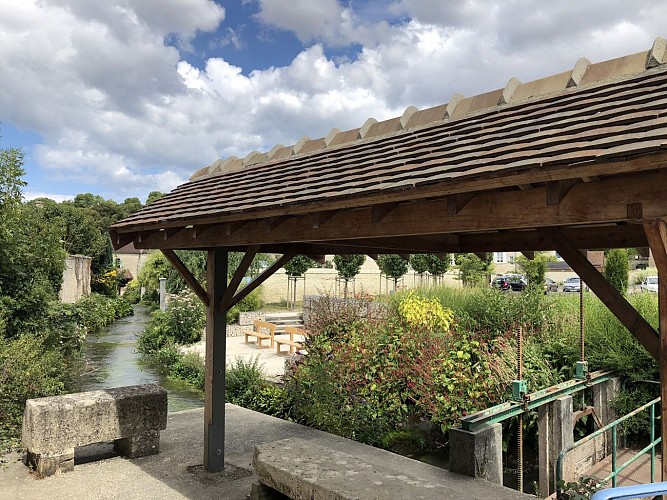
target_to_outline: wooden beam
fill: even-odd
[[[279,269],[293,258],[296,254],[284,254],[279,258],[270,266],[235,294],[228,303],[228,308],[232,307],[258,287]]]
[[[240,229],[242,227],[245,225],[245,221],[231,221],[224,224],[224,232],[225,236],[230,236]]]
[[[232,220],[244,220],[283,215],[307,215],[316,210],[329,210],[358,209],[364,206],[386,203],[426,200],[458,193],[478,192],[487,194],[502,189],[528,183],[537,185],[557,180],[566,180],[574,177],[591,180],[587,184],[594,185],[599,182],[605,184],[612,180],[624,181],[646,176],[658,175],[667,170],[667,152],[655,154],[642,154],[631,157],[622,162],[617,160],[584,162],[573,165],[564,164],[545,168],[524,168],[499,172],[497,176],[481,175],[476,178],[470,178],[470,173],[462,172],[460,176],[455,176],[444,182],[407,189],[354,197],[342,197],[325,203],[321,202],[290,206],[277,206],[265,209],[260,213],[230,215],[225,214],[200,217],[188,223],[211,224]],[[183,220],[170,220],[147,224],[136,221],[119,225],[114,225],[113,229],[122,233],[142,231],[147,227],[159,228],[183,225]],[[541,202],[544,206],[545,195],[543,188],[536,187],[532,190],[541,193]],[[506,191],[500,191],[505,198],[509,195]],[[615,176],[610,178],[610,172]],[[647,218],[653,217],[648,213]]]
[[[203,236],[206,232],[210,231],[214,226],[214,224],[204,224],[202,225],[193,225],[192,229],[191,230],[191,236],[193,240],[195,240],[199,237]]]
[[[658,292],[659,314],[660,348],[660,375],[661,397],[663,401],[667,401],[667,223],[662,218],[643,223],[658,271]],[[662,405],[661,416],[662,435],[667,435],[667,405]],[[667,459],[662,463],[662,481],[667,480]],[[662,441],[662,456],[667,456],[667,440]]]
[[[162,252],[166,258],[172,265],[186,282],[193,291],[207,308],[209,304],[209,295],[199,282],[185,265],[178,257],[173,250],[165,249],[161,249]]]
[[[409,237],[450,233],[464,234],[472,232],[505,231],[555,226],[561,227],[596,224],[637,223],[636,219],[628,218],[627,204],[642,202],[644,218],[663,217],[667,212],[667,198],[662,187],[667,185],[667,169],[659,172],[626,179],[607,179],[591,183],[581,183],[556,207],[545,206],[545,188],[513,192],[511,196],[506,193],[480,193],[471,200],[464,211],[455,217],[438,217],[447,211],[447,200],[431,200],[399,205],[380,222],[370,223],[372,209],[367,207],[341,212],[323,227],[313,229],[309,216],[292,217],[272,232],[267,232],[258,221],[250,221],[236,233],[228,237],[213,231],[195,241],[178,235],[165,242],[162,238],[149,238],[137,248],[207,248],[219,246],[231,247],[258,244],[328,241],[392,237]],[[520,247],[515,250],[534,250],[529,247]]]
[[[546,237],[550,238],[554,248],[598,297],[619,320],[637,339],[655,359],[659,359],[660,353],[660,345],[657,333],[653,328],[632,306],[619,291],[610,284],[605,278],[587,259],[577,248],[572,245],[558,229],[550,228],[542,230]]]
[[[233,275],[218,306],[224,311],[226,311],[230,308],[229,303],[237,291],[240,284],[253,261],[259,250],[259,245],[249,246]]]
[[[267,232],[271,232],[273,231],[285,222],[291,217],[289,216],[280,216],[276,217],[270,218],[264,220],[264,224]]]
[[[522,251],[521,254],[529,260],[533,260],[535,257],[535,252],[533,251]]]
[[[480,260],[485,261],[487,260],[488,256],[488,252],[473,252]]]
[[[329,211],[321,212],[316,212],[310,215],[311,222],[312,228],[319,228],[333,217],[340,211],[337,210],[333,210]]]
[[[399,203],[392,202],[394,203],[388,203],[373,205],[371,207],[371,213],[370,220],[372,224],[376,224],[384,220],[387,216],[391,212],[399,206]]]
[[[164,240],[167,240],[171,238],[180,233],[186,229],[185,227],[180,227],[178,228],[167,228],[162,231],[161,231],[163,235]]]
[[[375,261],[377,261],[379,257],[379,255],[377,254],[367,254],[369,258],[370,258]]]
[[[410,254],[399,254],[399,255],[405,262],[409,262],[410,256]]]
[[[447,197],[448,211],[448,216],[454,216],[458,215],[465,206],[473,199],[477,192],[472,192],[470,193],[464,193],[454,194]]]
[[[560,205],[572,188],[578,181],[578,179],[568,179],[566,180],[558,180],[547,183],[546,188],[546,200],[547,206],[556,206]]]
[[[112,243],[114,250],[118,250],[128,244],[133,242],[134,238],[133,235],[124,234],[120,234],[114,230],[110,230],[110,235]]]
[[[225,447],[225,375],[226,353],[226,311],[216,306],[221,300],[226,290],[228,263],[228,252],[221,249],[216,249],[208,251],[207,269],[207,292],[210,298],[207,310],[205,368],[205,405],[204,414],[205,418],[204,433],[204,469],[210,472],[216,472],[224,469]]]

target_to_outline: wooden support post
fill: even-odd
[[[660,343],[657,333],[653,328],[634,308],[621,293],[612,286],[606,279],[588,260],[584,255],[567,240],[559,230],[552,228],[540,230],[551,241],[551,245],[590,288],[595,294],[656,360],[660,359]]]
[[[667,436],[667,381],[667,223],[663,220],[660,219],[643,223],[658,272],[659,329],[660,337],[660,380],[662,404],[661,409],[661,416],[662,436]],[[662,481],[667,481],[667,460],[662,459]],[[663,439],[661,444],[662,448],[662,457],[667,457],[667,439]]]
[[[208,251],[207,272],[207,291],[209,298],[209,304],[207,308],[205,378],[204,467],[208,472],[216,472],[224,469],[225,420],[225,372],[226,350],[226,310],[218,306],[221,302],[227,287],[228,252],[220,248]]]

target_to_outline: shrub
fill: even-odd
[[[247,407],[251,404],[256,393],[267,384],[262,367],[259,363],[259,356],[247,361],[242,358],[237,358],[231,363],[226,366],[226,401],[241,406]]]
[[[0,337],[0,449],[17,444],[20,436],[22,418],[26,400],[28,399],[59,394],[65,392],[69,387],[69,380],[65,374],[72,373],[72,366],[59,351],[49,348],[44,338],[25,335],[13,340]]]
[[[612,249],[607,252],[604,272],[607,279],[618,291],[625,295],[627,292],[629,277],[629,260],[627,250],[623,249]]]
[[[261,287],[258,287],[240,301],[233,307],[227,311],[226,319],[228,324],[238,323],[240,312],[256,311],[262,308]]]
[[[169,367],[168,376],[173,379],[180,380],[192,385],[202,391],[204,390],[205,380],[205,367],[202,359],[198,353],[188,353],[186,354],[177,356],[174,363]]]
[[[168,308],[164,311],[158,310],[154,311],[150,322],[139,338],[138,345],[139,350],[146,354],[155,353],[168,344],[185,345],[200,341],[206,321],[204,308],[198,298],[191,292],[185,290],[171,299]]]

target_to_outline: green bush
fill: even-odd
[[[200,355],[196,353],[188,353],[177,357],[175,362],[169,367],[168,376],[173,379],[183,381],[203,391],[205,383],[205,367],[202,359]]]
[[[629,259],[627,250],[623,249],[610,249],[606,256],[604,273],[608,281],[619,291],[625,295],[627,292],[629,277]]]
[[[66,375],[75,373],[74,368],[62,353],[57,350],[49,348],[44,338],[25,335],[13,340],[0,337],[0,450],[19,443],[22,418],[26,400],[63,393],[69,388],[70,378]]]
[[[242,358],[237,358],[231,363],[226,366],[226,401],[241,406],[247,407],[251,405],[256,393],[267,384],[262,367],[259,363],[259,356],[247,361]]]
[[[204,307],[196,296],[191,292],[185,290],[171,299],[165,311],[157,310],[153,312],[151,320],[146,328],[139,337],[138,344],[139,350],[146,354],[155,353],[168,344],[183,345],[191,344],[200,340],[206,323]]]
[[[228,310],[226,317],[227,324],[233,324],[238,323],[240,314],[240,312],[258,311],[262,306],[262,296],[261,287],[258,287],[241,300],[233,307]]]

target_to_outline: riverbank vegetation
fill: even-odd
[[[106,275],[113,270],[110,241],[107,234],[108,224],[133,210],[134,203],[116,204],[91,195],[78,195],[75,200],[59,203],[45,198],[23,202],[24,179],[23,155],[19,149],[0,149],[0,450],[19,443],[21,420],[26,399],[57,394],[72,390],[75,377],[82,368],[81,347],[86,334],[98,331],[118,317],[132,314],[131,306],[125,301],[116,297],[117,287]],[[92,256],[93,288],[107,296],[94,294],[74,304],[61,304],[58,299],[67,252]],[[102,207],[114,207],[116,211],[103,214]]]

